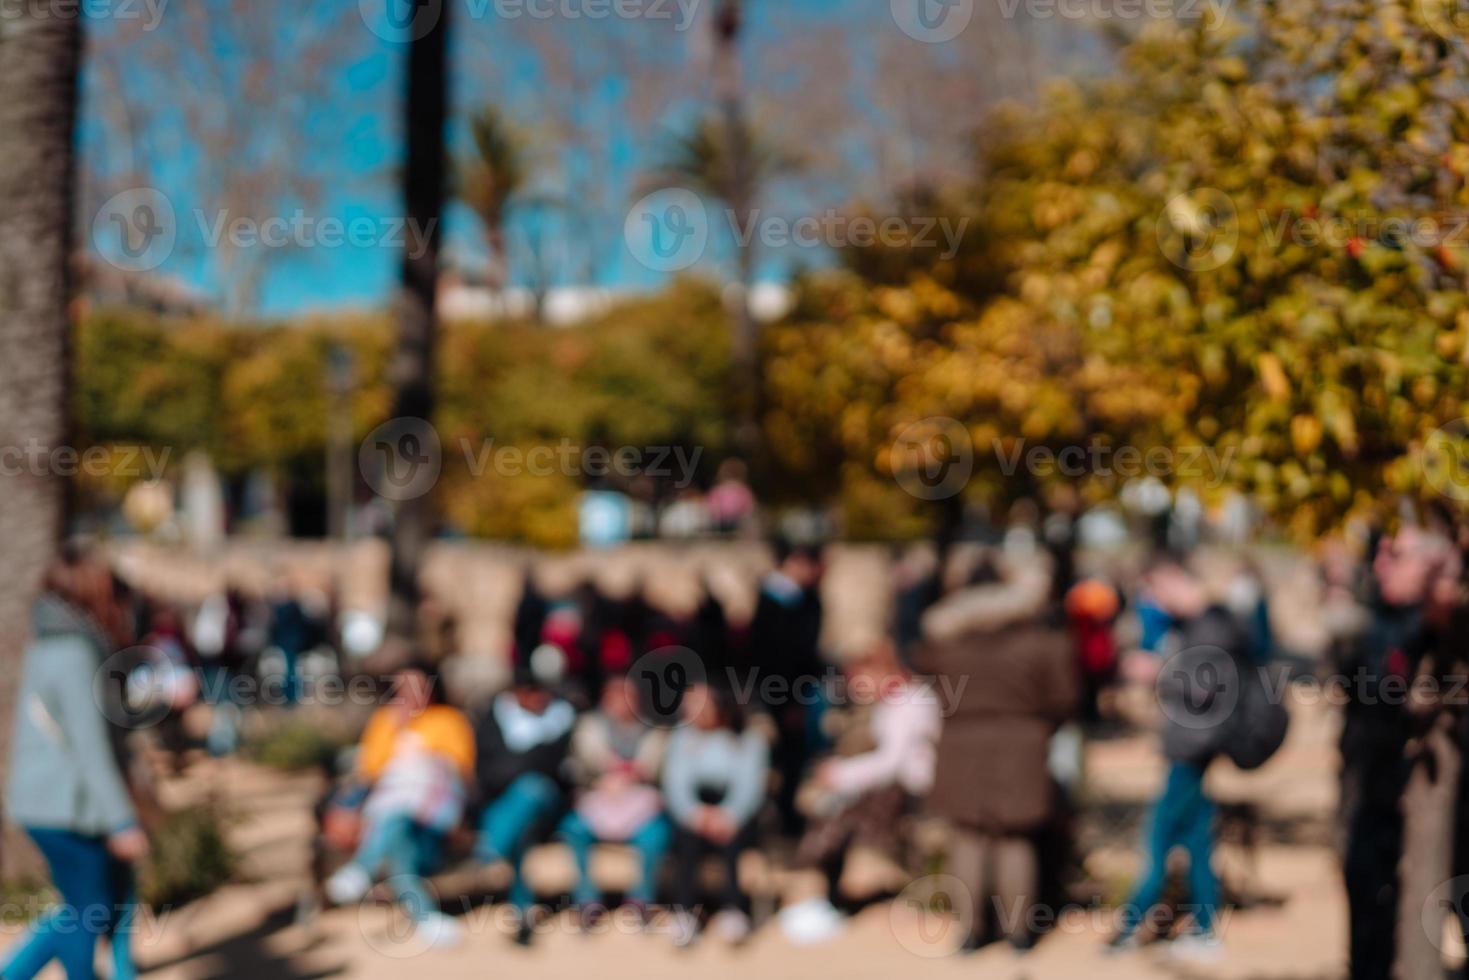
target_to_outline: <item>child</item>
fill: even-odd
[[[660,769],[666,740],[665,732],[650,729],[637,714],[638,688],[632,679],[622,676],[611,679],[604,688],[599,711],[586,715],[577,726],[572,742],[572,763],[580,783],[586,787],[558,830],[571,848],[578,864],[579,878],[574,895],[588,921],[600,912],[601,896],[589,876],[590,851],[598,841],[627,842],[639,853],[641,874],[627,896],[644,914],[654,897],[658,866],[671,841],[672,827],[662,812],[663,799],[655,784]]]
[[[475,768],[475,746],[472,728],[462,713],[435,700],[441,694],[430,667],[410,666],[396,674],[392,700],[374,714],[363,735],[358,751],[356,777],[371,786],[364,806],[364,836],[354,858],[327,881],[326,893],[335,904],[351,904],[366,895],[376,874],[385,864],[400,902],[430,945],[449,946],[457,943],[463,932],[458,923],[435,908],[422,880],[439,860],[443,838],[461,820],[467,787]]]

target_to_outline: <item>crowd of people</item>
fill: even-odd
[[[823,646],[823,550],[779,541],[751,614],[731,617],[709,589],[695,606],[663,610],[637,590],[613,600],[589,584],[547,596],[528,575],[514,620],[513,674],[505,689],[481,702],[452,704],[440,671],[453,626],[441,617],[409,661],[393,670],[345,773],[322,807],[322,837],[343,854],[321,887],[329,902],[355,904],[382,881],[429,945],[456,943],[464,926],[441,906],[427,879],[456,859],[507,869],[518,942],[532,943],[542,908],[526,872],[527,853],[544,842],[563,841],[577,867],[570,902],[586,927],[609,913],[609,897],[591,872],[599,845],[624,844],[636,858],[633,879],[616,897],[645,922],[666,914],[681,945],[710,933],[740,943],[758,926],[740,866],[750,850],[824,881],[824,893],[782,907],[777,924],[798,943],[833,938],[864,896],[848,893],[848,858],[856,845],[885,851],[903,866],[917,817],[942,821],[944,869],[968,888],[975,913],[964,947],[1005,940],[1021,951],[1039,939],[1031,909],[1065,905],[1075,871],[1073,806],[1080,733],[1102,736],[1118,721],[1114,684],[1141,678],[1156,691],[1166,778],[1145,822],[1140,873],[1106,946],[1120,952],[1164,936],[1176,952],[1217,956],[1221,892],[1213,861],[1216,813],[1203,777],[1218,757],[1248,769],[1266,762],[1285,738],[1286,710],[1255,681],[1275,654],[1267,589],[1248,562],[1222,587],[1204,581],[1183,558],[1160,552],[1123,589],[1033,548],[959,544],[929,564],[899,570],[891,629],[832,660]],[[176,668],[147,674],[179,704],[200,696],[214,707],[206,748],[220,754],[235,748],[242,705],[217,694],[211,674],[274,671],[289,703],[299,686],[300,655],[323,642],[333,620],[286,590],[261,604],[227,593],[188,612],[142,598],[97,557],[68,549],[48,572],[27,647],[5,806],[46,857],[62,902],[0,961],[6,980],[24,980],[57,958],[71,978],[90,977],[97,940],[110,938],[116,977],[132,976],[126,924],[134,903],[131,867],[148,854],[148,809],[123,737],[139,671],[120,672],[114,713],[98,695],[99,666],[141,642]],[[1370,564],[1327,555],[1323,565],[1337,668],[1381,681],[1457,666],[1462,562],[1457,545],[1416,527],[1370,540]],[[1410,742],[1425,723],[1409,704],[1365,695],[1347,699],[1342,778],[1344,874],[1352,911],[1353,977],[1388,977],[1403,831],[1398,799],[1411,778]],[[1189,857],[1180,916],[1161,916],[1172,852]],[[59,927],[68,910],[96,908],[80,929]],[[705,864],[719,864],[721,886],[708,894]]]

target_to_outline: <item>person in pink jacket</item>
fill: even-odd
[[[933,785],[937,743],[942,723],[939,700],[928,686],[915,680],[899,662],[890,643],[884,641],[845,668],[850,703],[870,707],[869,733],[873,748],[856,755],[825,760],[815,768],[808,806],[815,813],[796,854],[800,865],[821,868],[827,881],[826,908],[818,911],[833,925],[837,924],[841,880],[850,848],[856,842],[892,853],[897,849],[900,817],[912,811]],[[815,909],[807,909],[806,916],[815,920]]]

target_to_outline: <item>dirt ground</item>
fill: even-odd
[[[707,937],[689,951],[676,949],[665,931],[639,932],[617,916],[596,936],[580,933],[568,912],[546,920],[532,949],[513,946],[504,906],[484,903],[461,914],[467,937],[458,949],[423,951],[405,931],[401,917],[381,904],[325,912],[304,926],[297,918],[312,825],[308,809],[320,786],[315,776],[289,776],[237,762],[199,762],[166,790],[173,803],[214,794],[236,815],[232,839],[246,861],[246,881],[169,915],[144,922],[134,944],[144,975],[164,980],[215,978],[424,977],[450,980],[509,970],[520,980],[586,975],[606,980],[705,977],[805,978],[825,973],[846,978],[889,978],[920,970],[924,976],[982,976],[1040,978],[1337,978],[1345,972],[1345,901],[1331,846],[1331,818],[1335,805],[1335,714],[1330,707],[1297,697],[1291,736],[1279,755],[1257,773],[1241,774],[1220,762],[1210,774],[1211,790],[1222,804],[1251,800],[1259,805],[1260,838],[1252,853],[1226,842],[1217,859],[1230,893],[1247,896],[1245,907],[1231,909],[1222,917],[1223,957],[1215,963],[1179,962],[1160,945],[1115,957],[1102,952],[1111,921],[1103,911],[1074,910],[1025,957],[997,943],[973,955],[956,954],[956,918],[936,911],[929,897],[952,889],[952,881],[931,875],[862,910],[835,941],[816,947],[795,947],[772,920],[738,950]],[[1139,734],[1094,742],[1087,749],[1081,828],[1087,875],[1110,894],[1120,894],[1138,865],[1135,846],[1142,813],[1163,772],[1148,736]],[[558,846],[535,853],[528,872],[542,894],[559,894],[570,884],[570,862]],[[797,875],[771,876],[752,858],[748,878],[789,898],[813,883]],[[870,888],[892,869],[870,858],[856,862],[847,884]],[[600,855],[593,872],[614,884],[624,869],[616,853]],[[450,896],[464,881],[439,880],[441,897]]]

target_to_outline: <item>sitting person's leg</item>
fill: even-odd
[[[401,865],[403,854],[413,852],[413,836],[415,824],[412,816],[406,813],[395,813],[381,816],[368,822],[356,853],[325,882],[324,889],[328,898],[336,905],[347,905],[361,900],[369,891],[373,881],[383,867],[396,858]]]
[[[672,898],[677,909],[691,913],[696,912],[700,895],[700,871],[703,858],[711,846],[707,840],[692,830],[684,827],[677,827],[674,834],[673,855],[673,879]]]
[[[522,873],[523,858],[531,842],[531,836],[538,824],[550,818],[561,801],[561,791],[554,781],[539,773],[528,773],[520,776],[494,801],[487,807],[481,819],[479,840],[476,845],[476,856],[485,863],[503,859],[511,865],[512,881],[509,900],[517,909],[524,910],[531,904],[533,894]]]
[[[588,905],[601,902],[602,897],[600,891],[592,881],[590,871],[590,855],[598,839],[584,818],[573,810],[565,816],[558,829],[558,835],[565,841],[572,853],[577,871],[577,881],[573,891],[573,900],[579,905]]]
[[[430,892],[425,879],[437,865],[442,845],[442,835],[435,830],[410,822],[406,831],[397,840],[395,846],[385,857],[395,897],[403,907],[406,914],[416,921],[423,921],[439,911],[438,904]]]
[[[628,897],[645,905],[651,904],[655,899],[660,865],[670,846],[673,834],[672,824],[666,816],[658,814],[636,831],[629,841],[639,856],[640,877],[629,892]]]

